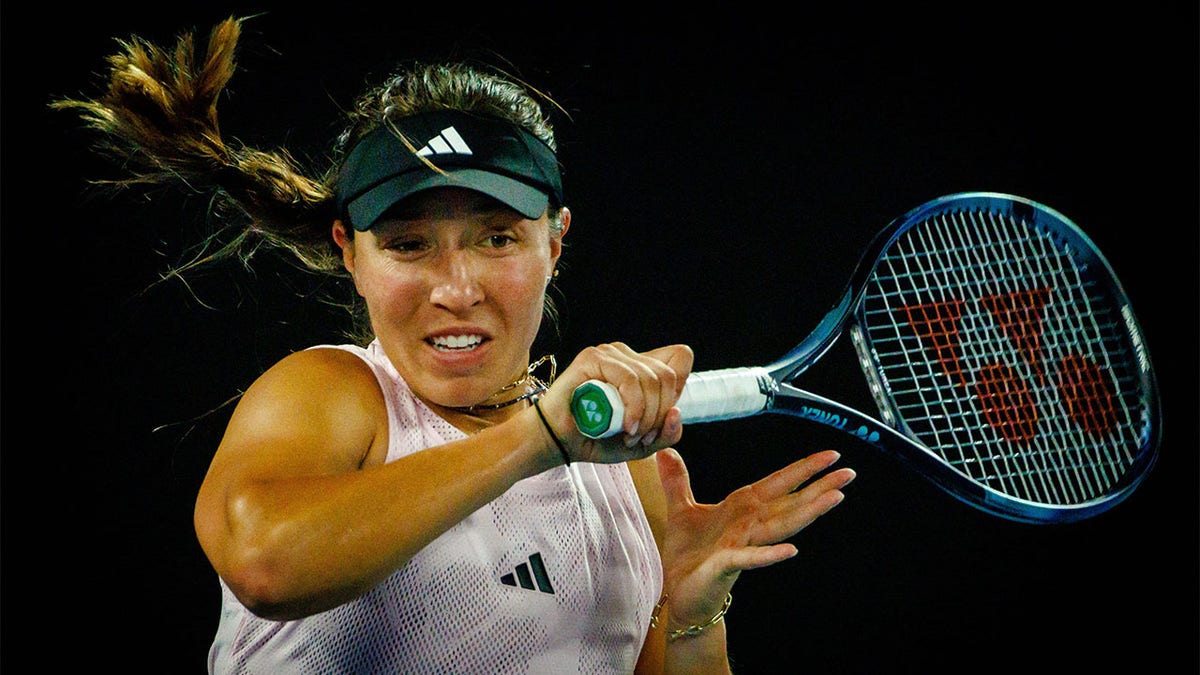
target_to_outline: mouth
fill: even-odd
[[[427,338],[425,341],[438,351],[449,353],[460,353],[473,351],[479,347],[485,340],[484,336],[477,334],[464,334],[460,335],[440,335]]]

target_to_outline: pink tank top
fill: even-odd
[[[209,673],[279,675],[290,673],[632,673],[648,628],[650,613],[661,593],[661,561],[627,466],[577,463],[525,479],[439,537],[378,586],[357,599],[330,610],[299,620],[280,622],[261,619],[246,610],[221,581],[222,611],[208,662]],[[364,349],[353,345],[322,345],[356,353],[374,370],[386,398],[389,417],[389,461],[464,437],[463,433],[431,411],[413,395],[376,342]]]

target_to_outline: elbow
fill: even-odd
[[[286,577],[271,565],[259,560],[248,559],[227,566],[225,570],[217,572],[240,603],[249,611],[260,618],[277,621],[284,621],[302,618],[310,613],[297,606],[297,601],[281,581]]]
[[[301,618],[313,612],[304,610],[294,580],[299,571],[290,571],[287,555],[271,542],[279,539],[268,530],[256,525],[260,520],[246,517],[246,505],[229,509],[204,509],[202,500],[197,505],[194,515],[194,527],[201,547],[216,573],[244,607],[257,616],[265,619],[281,621]],[[240,512],[242,517],[233,517]]]
[[[246,546],[234,560],[228,561],[218,573],[240,603],[249,611],[260,618],[276,621],[287,621],[301,619],[333,608],[358,596],[364,591],[354,586],[343,586],[312,579],[312,570],[296,569],[289,561],[294,560],[285,555],[273,555],[262,548]]]
[[[278,560],[261,546],[234,543],[225,545],[221,550],[220,555],[208,554],[209,560],[219,577],[243,606],[258,617],[273,620],[286,620],[300,618],[304,614],[294,609],[295,591],[288,581],[289,576]],[[201,545],[207,552],[211,547]]]

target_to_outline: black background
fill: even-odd
[[[304,298],[313,283],[266,256],[252,272],[230,265],[181,283],[152,283],[185,254],[181,234],[202,224],[203,199],[176,196],[101,198],[85,182],[114,174],[84,150],[89,138],[68,115],[46,110],[50,98],[90,92],[115,38],[136,34],[161,41],[228,16],[266,12],[246,24],[240,66],[223,103],[222,128],[228,137],[318,160],[337,128],[339,107],[398,58],[497,53],[571,112],[558,123],[569,205],[575,213],[561,278],[564,335],[554,349],[563,365],[584,345],[619,339],[641,349],[681,341],[695,348],[697,369],[766,364],[799,341],[838,297],[864,244],[888,220],[934,197],[970,189],[1010,192],[1048,204],[1077,222],[1103,249],[1131,296],[1160,376],[1166,423],[1160,463],[1140,489],[1118,508],[1077,525],[1031,526],[992,518],[963,505],[869,447],[795,419],[761,418],[687,428],[681,445],[699,500],[711,501],[809,451],[835,446],[860,474],[843,505],[796,537],[799,557],[742,575],[729,618],[730,651],[740,672],[1103,672],[1129,665],[1191,673],[1197,663],[1197,252],[1197,7],[1068,13],[1012,3],[882,11],[874,6],[780,10],[750,5],[711,11],[553,11],[522,4],[483,12],[452,3],[374,10],[272,8],[263,3],[178,2],[61,9],[54,2],[5,13],[3,24],[3,659],[38,670],[201,673],[217,619],[219,589],[191,531],[191,504],[230,407],[222,405],[283,354],[320,342],[340,341],[343,317]],[[846,341],[806,375],[805,387],[867,410],[873,409]]]

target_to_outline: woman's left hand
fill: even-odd
[[[818,452],[785,467],[752,484],[736,490],[718,504],[700,504],[695,501],[686,467],[680,455],[672,448],[657,452],[658,467],[667,500],[667,521],[663,541],[664,591],[668,596],[666,628],[670,631],[706,622],[720,610],[732,586],[742,571],[771,565],[793,557],[798,551],[787,539],[839,504],[845,498],[841,490],[856,476],[853,470],[845,468],[830,472],[807,485],[812,478],[836,462],[840,456],[836,451]]]

